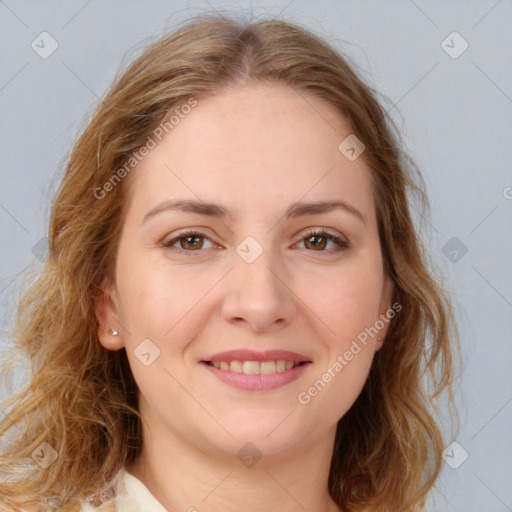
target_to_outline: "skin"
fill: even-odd
[[[337,147],[352,132],[343,117],[324,99],[280,85],[251,84],[232,88],[217,96],[198,99],[198,104],[132,172],[129,199],[119,247],[114,280],[97,309],[100,342],[107,350],[125,349],[140,392],[140,409],[144,422],[142,455],[126,470],[141,480],[167,510],[230,511],[239,510],[340,511],[329,495],[327,484],[337,422],[354,403],[366,380],[375,352],[382,347],[388,325],[375,336],[306,406],[298,402],[298,393],[305,391],[350,347],[353,340],[391,307],[391,282],[384,274],[369,168],[361,156],[351,163]],[[239,348],[257,350],[284,349],[306,355],[312,362],[299,379],[273,391],[243,391],[221,382],[199,363],[215,353]],[[163,202],[177,198],[219,203],[231,211],[234,218],[224,220],[194,213],[167,210],[143,220],[148,211]],[[359,210],[366,220],[342,209],[288,219],[283,217],[288,206],[300,201],[341,200]],[[249,235],[264,249],[260,256],[250,264],[237,254],[236,247]],[[308,244],[307,228],[321,228],[348,241],[349,247],[336,252],[336,244],[324,238]],[[150,339],[161,354],[147,367],[133,353],[143,339]],[[246,467],[235,454],[249,441],[263,456],[253,467]],[[172,249],[161,245],[189,227],[202,231],[206,238],[176,240]],[[108,333],[110,327],[119,331],[118,337]]]

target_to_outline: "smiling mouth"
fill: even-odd
[[[250,375],[262,374],[267,375],[278,373],[282,373],[286,371],[310,363],[305,361],[299,362],[283,360],[257,361],[246,360],[246,361],[235,360],[231,361],[203,361],[208,365],[223,371],[228,371]]]

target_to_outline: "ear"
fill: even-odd
[[[392,307],[392,300],[394,288],[393,282],[389,276],[385,276],[382,295],[379,310],[379,320],[381,320],[384,325],[380,330],[376,340],[375,350],[377,351],[381,349],[383,345],[391,322],[396,313],[396,312]]]
[[[101,291],[97,299],[95,305],[95,312],[98,323],[98,327],[97,334],[100,342],[105,349],[115,351],[124,348],[123,335],[124,331],[119,320],[119,310],[117,304],[117,294],[115,286],[108,284],[106,279],[101,287]],[[116,334],[112,331],[118,332]]]

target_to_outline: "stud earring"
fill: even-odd
[[[117,336],[118,335],[118,331],[113,329],[109,329],[109,334],[113,336]]]

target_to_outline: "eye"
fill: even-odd
[[[204,248],[204,240],[208,240],[213,246],[213,244],[209,238],[203,233],[198,231],[192,230],[188,230],[181,233],[177,236],[169,240],[164,241],[161,245],[167,248],[174,249],[180,251],[184,253],[191,252],[197,252]],[[180,247],[174,247],[174,245],[179,242]]]
[[[348,242],[342,238],[327,232],[324,230],[313,229],[306,233],[306,236],[302,240],[307,248],[312,248],[313,251],[320,252],[338,252],[348,248],[349,246]],[[333,250],[324,250],[330,241],[335,246]]]

